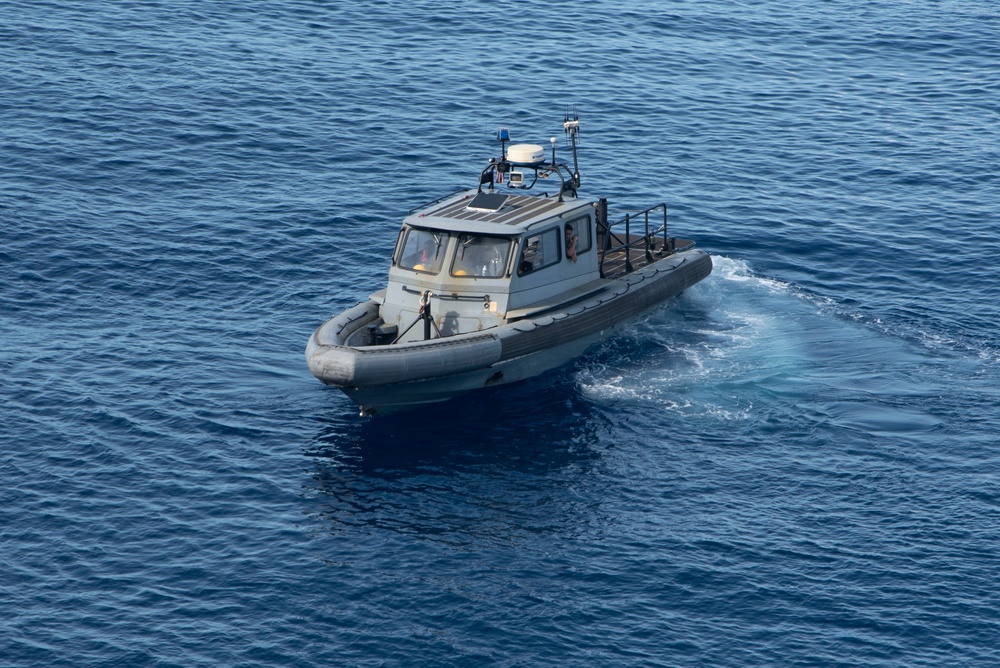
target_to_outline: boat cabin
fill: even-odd
[[[396,326],[400,342],[424,338],[420,327],[401,335],[419,316],[429,302],[440,337],[476,331],[503,324],[527,306],[565,295],[600,278],[598,262],[594,204],[574,197],[552,197],[480,192],[475,189],[454,194],[411,213],[403,221],[390,269],[388,282],[380,310],[384,323]]]

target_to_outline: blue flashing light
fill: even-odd
[[[496,137],[498,141],[507,142],[505,141],[510,141],[510,137],[508,128],[501,127],[497,129]]]

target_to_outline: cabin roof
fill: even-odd
[[[476,233],[518,234],[540,222],[551,220],[564,214],[590,206],[590,202],[564,194],[561,202],[557,196],[526,195],[493,191],[489,201],[476,200],[477,207],[470,208],[479,192],[472,189],[430,204],[413,211],[404,222],[410,225]],[[506,198],[499,203],[499,196]],[[499,204],[499,208],[488,210]]]

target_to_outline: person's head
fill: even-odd
[[[573,234],[573,229],[571,225],[572,224],[567,223],[565,226],[565,233],[567,238],[571,237]]]

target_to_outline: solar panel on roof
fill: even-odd
[[[503,206],[509,195],[495,193],[479,192],[467,206],[467,209],[484,212],[495,212],[500,210]]]

